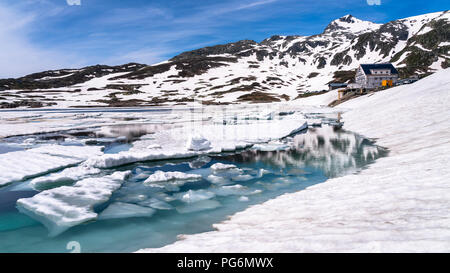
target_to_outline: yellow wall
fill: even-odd
[[[383,80],[382,82],[382,86],[392,86],[393,85],[393,81],[391,80]]]

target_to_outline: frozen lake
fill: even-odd
[[[180,234],[190,234],[213,230],[212,225],[254,204],[258,204],[285,193],[298,191],[331,178],[358,171],[388,152],[354,133],[339,129],[338,114],[327,109],[248,106],[244,107],[180,109],[60,109],[29,111],[3,111],[0,120],[2,127],[15,128],[15,132],[0,140],[0,159],[6,164],[17,159],[18,164],[13,169],[4,167],[0,195],[0,252],[68,252],[67,243],[74,241],[80,244],[82,252],[130,252],[145,248],[164,246],[175,241]],[[114,190],[100,195],[91,189],[98,183],[114,184]],[[119,173],[127,174],[119,181],[105,179]],[[83,190],[93,195],[88,201],[76,190]],[[48,160],[48,168],[33,158]],[[195,143],[192,137],[200,134],[202,138]],[[202,142],[202,146],[196,146],[198,141]]]

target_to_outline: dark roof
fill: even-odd
[[[339,87],[346,86],[349,84],[345,83],[329,83],[329,86],[338,86]]]
[[[394,66],[390,63],[385,63],[381,64],[361,64],[361,66],[363,70],[366,75],[371,75],[371,69],[390,69],[392,75],[393,74],[398,74],[398,72]]]

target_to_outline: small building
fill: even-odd
[[[329,88],[329,91],[340,88],[344,88],[347,87],[347,83],[330,83],[328,84]]]
[[[409,84],[413,83],[419,80],[419,77],[416,75],[414,75],[410,77],[405,79],[399,79],[397,83],[396,84],[396,85],[400,85]]]
[[[372,89],[384,86],[391,86],[395,85],[398,80],[398,72],[396,68],[390,63],[384,63],[382,64],[361,64],[356,71],[355,82],[365,89]]]

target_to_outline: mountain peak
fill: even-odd
[[[336,19],[342,22],[350,23],[354,23],[357,21],[355,20],[362,21],[354,17],[350,14],[348,14],[344,16],[338,19]]]
[[[367,21],[361,20],[357,18],[350,14],[341,17],[331,22],[325,29],[324,33],[344,32],[349,33],[356,34],[360,34],[364,32],[371,31],[378,29],[382,25]]]

